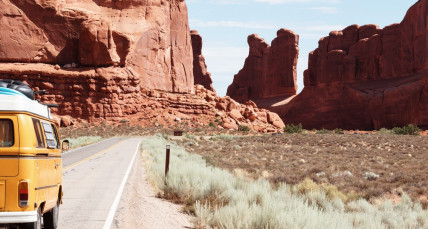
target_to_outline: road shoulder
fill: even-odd
[[[146,178],[146,174],[141,157],[141,153],[139,152],[135,161],[127,182],[112,225],[111,228],[161,228],[165,229],[170,228],[192,228],[193,226],[192,222],[193,218],[186,214],[180,212],[181,206],[169,202],[155,197],[155,193],[152,187]]]

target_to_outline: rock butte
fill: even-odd
[[[203,86],[207,89],[213,91],[215,91],[213,86],[212,84],[213,82],[211,78],[211,74],[207,71],[207,67],[206,65],[204,56],[202,54],[202,38],[196,30],[192,30],[191,32],[190,30],[191,35],[193,54],[193,67],[194,81],[195,85],[198,84]]]
[[[409,124],[416,124],[424,128],[428,127],[428,23],[427,19],[428,11],[428,0],[420,0],[410,8],[402,22],[398,24],[393,24],[382,29],[375,25],[368,25],[362,26],[352,25],[341,31],[331,32],[329,36],[321,39],[318,48],[309,54],[309,66],[304,75],[305,87],[301,93],[285,106],[287,111],[280,114],[286,123],[302,123],[305,129],[323,128],[363,129],[370,130],[385,127],[403,126]]]
[[[245,62],[244,66],[234,78],[233,82],[228,88],[227,95],[239,102],[243,103],[249,100],[253,101],[259,106],[279,113],[284,106],[277,106],[296,94],[297,88],[297,73],[296,69],[299,49],[298,46],[299,36],[290,30],[282,29],[277,32],[277,36],[272,42],[272,47],[263,39],[256,34],[248,36],[249,54]]]

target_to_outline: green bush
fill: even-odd
[[[119,121],[121,122],[119,123],[121,123],[125,124],[131,122],[127,119],[123,119]]]
[[[298,133],[302,133],[303,129],[302,125],[301,123],[297,124],[299,125],[289,124],[284,127],[284,132],[290,134]]]
[[[210,127],[217,127],[217,125],[215,123],[211,122],[209,124]]]
[[[399,135],[419,135],[421,130],[420,129],[418,126],[411,124],[408,125],[403,127],[394,127],[392,130],[393,133]]]
[[[337,128],[334,130],[335,134],[344,134],[343,130],[341,128]]]
[[[316,134],[328,134],[330,131],[324,128],[320,130],[318,130],[317,129]]]
[[[244,125],[240,125],[238,128],[238,131],[245,132],[249,132],[250,130],[250,128],[249,127]]]
[[[377,131],[381,134],[393,134],[393,131],[386,128],[381,128],[381,129]]]

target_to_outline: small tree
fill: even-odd
[[[214,127],[214,128],[218,126],[213,122],[210,122],[209,125],[210,127]]]
[[[284,127],[284,132],[290,134],[298,133],[302,133],[303,128],[301,123],[297,124],[299,125],[289,124]]]
[[[399,135],[419,135],[421,130],[420,129],[418,126],[411,124],[408,125],[403,127],[394,127],[392,130],[393,133]]]
[[[238,131],[245,132],[249,132],[250,130],[251,129],[247,126],[245,125],[241,125],[238,127]]]
[[[334,130],[335,134],[344,134],[343,130],[341,128],[337,128]]]

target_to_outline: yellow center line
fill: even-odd
[[[108,148],[98,152],[98,153],[92,155],[82,160],[65,167],[64,167],[63,171],[66,171],[71,169],[92,159],[101,155],[105,153],[105,152],[114,148],[120,144],[121,144],[128,139],[125,139],[113,145]]]

